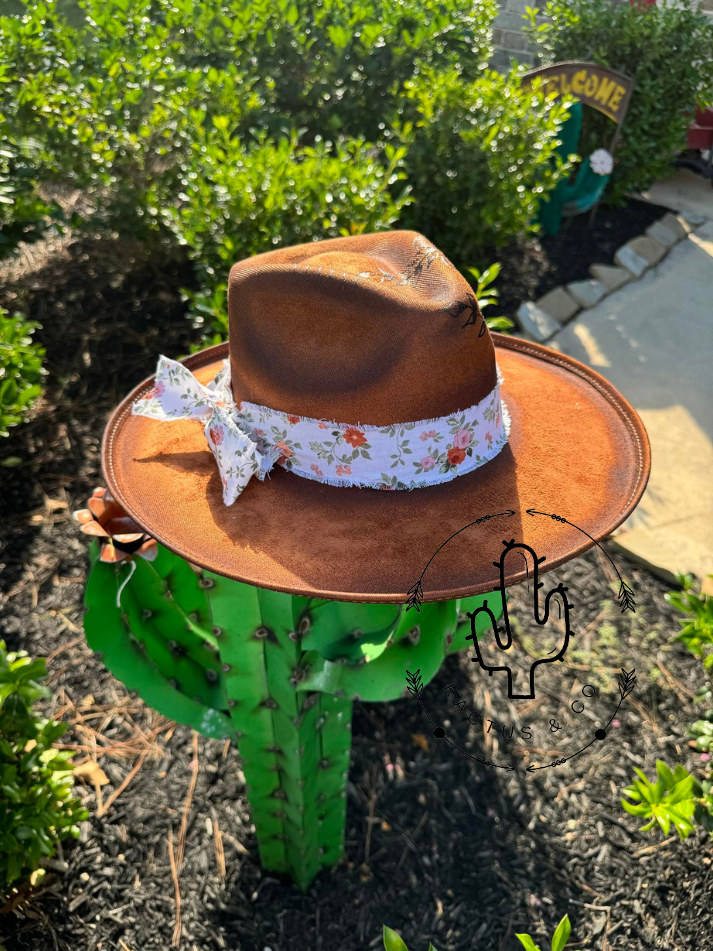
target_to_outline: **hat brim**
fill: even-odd
[[[133,402],[153,386],[153,379],[146,380],[123,401],[110,418],[102,449],[104,474],[111,493],[138,525],[169,549],[204,569],[253,585],[308,597],[369,602],[402,602],[440,545],[468,524],[486,516],[493,516],[458,533],[432,560],[422,578],[424,600],[443,600],[485,593],[500,581],[496,565],[504,540],[516,539],[546,558],[541,573],[575,557],[612,532],[633,511],[646,486],[651,465],[647,432],[635,411],[606,379],[576,360],[534,343],[494,333],[496,357],[504,379],[501,393],[513,421],[508,445],[493,460],[471,473],[434,487],[391,491],[336,487],[301,478],[278,467],[263,483],[253,478],[234,505],[224,506],[218,471],[200,425],[192,421],[162,422],[130,414]],[[203,383],[210,381],[229,352],[227,343],[187,357],[183,362]],[[528,576],[524,557],[508,556],[506,585],[515,584]],[[555,513],[571,525],[546,516]],[[528,515],[528,508],[547,514]]]

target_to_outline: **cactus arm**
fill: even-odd
[[[331,659],[351,653],[358,659],[360,655],[359,645],[373,642],[376,646],[387,639],[400,618],[402,605],[386,605],[321,601],[303,611],[299,621],[307,629],[302,638],[303,650],[315,651]]]
[[[472,640],[470,619],[466,616],[466,612],[475,613],[479,608],[483,607],[484,603],[490,597],[486,594],[462,599],[458,603],[458,622],[454,639],[448,651],[448,654],[468,648],[467,639]],[[490,628],[489,619],[484,611],[476,615],[475,624],[475,632],[478,639]],[[498,599],[494,602],[492,614],[496,621],[502,616],[502,601]]]
[[[452,601],[432,603],[423,606],[418,616],[418,624],[413,627],[414,632],[393,644],[376,659],[368,663],[357,666],[332,662],[312,652],[309,659],[310,672],[301,685],[301,689],[314,690],[369,701],[395,700],[406,692],[405,677],[407,669],[420,669],[424,684],[436,674],[446,653],[457,622],[456,604]]]
[[[142,610],[142,615],[151,618],[152,623],[167,639],[176,641],[187,655],[203,666],[216,670],[220,670],[217,639],[211,629],[210,612],[206,590],[201,587],[201,580],[183,560],[158,545],[158,554],[155,562],[151,563],[141,558],[135,559],[135,567],[128,587],[135,591]]]
[[[120,585],[131,568],[97,562],[89,574],[86,591],[86,604],[88,608],[84,621],[86,635],[89,646],[103,656],[104,663],[118,679],[164,716],[192,727],[208,737],[223,739],[233,734],[229,717],[223,711],[206,707],[175,689],[160,673],[133,636],[123,613],[116,605]]]
[[[209,667],[192,659],[179,642],[184,627],[183,618],[178,611],[172,612],[172,625],[164,618],[164,632],[154,624],[153,617],[145,618],[139,598],[143,592],[134,587],[132,578],[122,592],[121,601],[128,625],[132,632],[165,679],[175,685],[180,692],[206,706],[225,710],[224,687],[221,681],[221,675],[213,666]],[[215,664],[215,657],[211,656],[211,664]]]
[[[420,612],[404,611],[395,625],[391,643],[371,661],[355,665],[329,659],[314,652],[308,654],[307,663],[310,672],[300,685],[300,690],[318,690],[324,693],[370,701],[389,701],[405,695],[405,671],[420,669],[423,683],[427,684],[435,675],[447,654],[467,648],[466,636],[470,633],[470,622],[459,622],[459,607],[473,610],[480,606],[486,596],[478,596],[460,601],[432,602],[422,605]],[[479,615],[476,630],[479,635],[488,624]]]

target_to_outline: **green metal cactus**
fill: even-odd
[[[263,867],[288,874],[305,890],[321,867],[335,864],[343,854],[353,700],[386,701],[407,695],[405,671],[419,669],[424,683],[429,683],[448,653],[465,648],[470,625],[461,611],[478,609],[482,598],[423,604],[419,613],[402,605],[347,603],[304,598],[252,587],[195,568],[160,545],[154,561],[138,557],[115,564],[99,560],[99,543],[92,543],[93,566],[86,589],[85,629],[88,642],[118,679],[166,717],[188,725],[210,738],[234,738],[239,748]]]

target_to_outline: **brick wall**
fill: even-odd
[[[500,12],[494,23],[493,36],[493,44],[496,50],[490,64],[495,69],[503,71],[509,69],[512,59],[531,66],[535,63],[535,57],[523,33],[525,22],[523,15],[527,6],[537,6],[536,0],[500,0]],[[713,0],[704,0],[704,2],[713,2]]]

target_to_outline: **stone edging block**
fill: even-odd
[[[623,268],[610,265],[591,265],[589,271],[592,277],[600,282],[605,287],[605,293],[611,293],[621,287],[632,279],[632,273]]]
[[[614,257],[615,263],[629,271],[635,279],[642,276],[649,266],[648,262],[645,258],[638,254],[627,244],[617,250]]]
[[[685,213],[677,214],[669,212],[646,229],[646,233],[631,240],[618,249],[614,257],[617,266],[598,264],[591,265],[589,269],[592,279],[574,282],[553,289],[535,302],[529,301],[523,302],[517,312],[517,320],[524,337],[541,342],[546,341],[560,329],[560,325],[567,323],[583,308],[593,307],[609,294],[617,290],[632,279],[638,279],[650,268],[658,264],[673,246],[707,220],[700,216]]]
[[[541,342],[546,340],[560,329],[560,325],[548,314],[532,302],[523,302],[518,310],[517,317],[521,328],[536,341]]]
[[[606,288],[598,279],[590,279],[570,283],[567,286],[568,291],[581,307],[585,309],[595,306],[606,294]]]
[[[579,311],[580,306],[576,300],[562,287],[557,287],[536,301],[536,306],[545,312],[561,324],[566,322]]]
[[[667,252],[667,248],[652,238],[646,235],[642,235],[629,241],[625,247],[629,247],[637,254],[646,260],[648,266],[654,266],[660,262]]]

